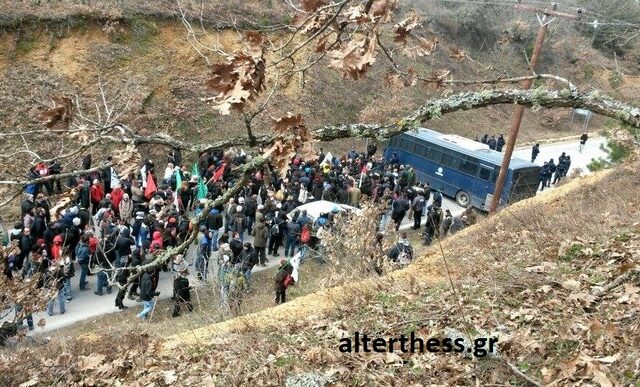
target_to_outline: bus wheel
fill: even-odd
[[[458,205],[462,207],[467,207],[469,204],[470,200],[469,196],[466,192],[461,190],[457,193],[455,198]]]

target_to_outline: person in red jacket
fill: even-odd
[[[57,262],[61,257],[62,256],[63,240],[61,235],[56,235],[53,240],[53,245],[51,248],[51,258],[53,262]]]
[[[163,249],[163,244],[162,233],[159,231],[154,231],[152,240],[149,251],[153,253],[155,251]]]
[[[119,212],[119,205],[124,195],[124,191],[118,183],[112,190],[110,194],[111,194],[111,200],[113,205],[112,207],[115,213],[118,214]]]
[[[97,179],[95,179],[90,189],[90,197],[92,205],[92,214],[95,215],[99,208],[99,204],[105,196],[104,189]]]

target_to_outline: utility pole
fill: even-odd
[[[522,119],[525,109],[524,105],[517,105],[513,118],[506,147],[489,210],[490,215],[495,213],[499,205],[514,148]],[[549,24],[559,17],[577,20],[580,18],[581,9],[577,11],[578,15],[569,14],[556,11],[556,5],[554,4],[551,9],[545,8],[546,9],[522,5],[516,5],[515,8],[524,11],[535,12],[540,26],[536,39],[532,55],[530,61],[530,68],[533,74],[536,74],[536,65],[540,55],[547,30]],[[522,89],[527,90],[531,88],[533,81],[532,79],[528,79],[523,82]],[[539,14],[543,15],[541,18]],[[553,18],[547,19],[553,16]]]

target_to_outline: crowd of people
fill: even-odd
[[[292,267],[287,258],[310,246],[323,246],[322,238],[331,228],[334,214],[326,213],[313,220],[305,211],[294,211],[299,205],[316,200],[326,200],[358,207],[364,198],[389,204],[380,224],[393,220],[396,231],[407,214],[413,221],[413,229],[419,229],[425,216],[424,242],[429,245],[436,238],[459,230],[476,220],[472,209],[457,217],[452,217],[449,211],[442,213],[442,194],[417,181],[413,168],[376,156],[377,146],[371,145],[362,153],[352,150],[342,157],[335,157],[321,149],[316,160],[304,161],[298,156],[293,158],[285,178],[275,171],[267,175],[261,170],[255,172],[240,192],[226,203],[201,214],[205,207],[203,199],[218,199],[240,178],[233,170],[237,166],[250,161],[252,157],[242,152],[215,150],[202,153],[191,169],[184,163],[179,149],[169,151],[164,169],[161,174],[152,160],[146,160],[137,173],[119,177],[113,167],[105,167],[102,171],[74,177],[62,183],[64,190],[70,190],[71,204],[53,215],[48,195],[63,191],[59,180],[29,185],[20,207],[21,217],[5,235],[5,244],[16,244],[20,251],[7,260],[3,271],[5,276],[27,278],[39,273],[39,285],[57,291],[45,310],[53,316],[56,303],[62,315],[77,291],[89,291],[87,276],[96,275],[95,295],[115,294],[115,306],[125,310],[124,298],[142,302],[143,310],[137,316],[143,320],[148,319],[155,305],[160,271],[171,271],[174,284],[175,316],[193,308],[190,298],[189,267],[194,265],[197,279],[206,280],[210,272],[209,260],[217,260],[217,276],[224,305],[237,307],[243,291],[251,288],[251,273],[255,266],[265,266],[270,259],[286,258],[280,262],[275,281],[275,303],[286,301],[286,288],[292,284]],[[184,255],[177,255],[164,265],[153,264],[160,254],[185,242],[191,230],[191,218],[200,215],[195,262],[188,263]],[[57,163],[56,167],[34,168],[29,172],[44,176],[60,172],[63,168]],[[400,252],[388,254],[393,261],[409,261],[413,255]],[[92,168],[92,161],[90,156],[83,158],[83,170]],[[27,317],[28,328],[33,328],[33,321]],[[101,166],[113,161],[108,157]],[[253,243],[246,241],[249,236],[253,237]],[[128,282],[133,273],[136,280]]]

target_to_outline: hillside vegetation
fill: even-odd
[[[121,326],[98,335],[82,335],[51,343],[46,347],[24,348],[2,355],[0,383],[12,386],[29,380],[31,384],[132,383],[235,385],[302,385],[306,382],[389,385],[419,383],[426,380],[439,384],[527,384],[527,379],[562,385],[588,383],[603,386],[636,384],[639,377],[637,309],[640,303],[640,289],[637,282],[640,239],[638,183],[638,166],[636,162],[584,178],[578,178],[547,195],[525,200],[431,248],[407,268],[381,278],[362,281],[300,297],[283,305],[199,329],[189,329],[168,339],[155,336],[152,326]],[[341,337],[357,331],[384,338],[414,331],[423,337],[444,337],[448,334],[463,335],[469,338],[494,336],[499,338],[497,354],[476,360],[457,354],[414,354],[340,353],[337,348]]]

